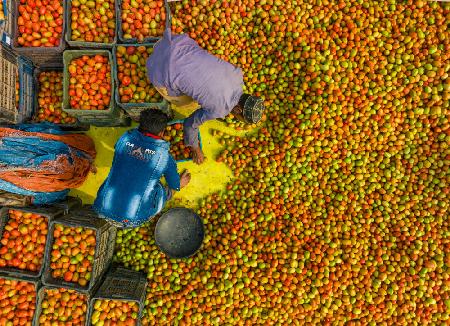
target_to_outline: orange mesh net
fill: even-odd
[[[75,151],[71,151],[71,155],[70,159],[67,155],[59,155],[56,161],[47,161],[39,166],[39,171],[28,168],[15,168],[11,170],[0,172],[0,178],[26,190],[42,192],[50,192],[59,191],[71,188],[76,188],[82,185],[86,178],[89,172],[94,170],[93,161],[96,155],[95,146],[91,138],[83,134],[74,134],[58,135],[35,132],[26,132],[8,128],[0,128],[0,140],[4,137],[10,136],[19,137],[37,137],[50,140],[60,141],[66,144],[72,148],[86,153],[89,157],[81,157],[76,155]]]

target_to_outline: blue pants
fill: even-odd
[[[100,218],[104,219],[115,227],[121,229],[130,229],[135,227],[139,227],[139,226],[147,221],[149,221],[155,216],[151,216],[145,221],[138,223],[138,225],[132,223],[124,222],[120,222],[112,219],[104,215],[100,214],[99,215]],[[166,201],[170,200],[173,196],[173,192],[168,186],[164,186],[164,190],[166,195]]]

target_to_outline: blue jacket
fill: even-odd
[[[180,179],[175,161],[169,152],[170,144],[164,140],[152,138],[144,135],[135,128],[125,133],[115,145],[115,152],[111,169],[107,178],[99,190],[93,208],[100,214],[115,221],[123,223],[127,226],[138,226],[160,212],[167,200],[167,194],[159,179],[164,175],[168,185],[171,189],[180,190]]]

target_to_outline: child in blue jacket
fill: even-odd
[[[99,190],[93,207],[101,217],[108,220],[118,227],[136,227],[147,221],[161,211],[165,204],[173,195],[174,191],[178,191],[190,182],[190,174],[187,170],[180,176],[177,171],[176,162],[169,152],[170,144],[162,139],[166,127],[169,119],[166,114],[158,110],[147,109],[141,113],[139,128],[127,131],[115,145],[115,152],[111,169],[107,178]],[[167,184],[166,188],[161,184],[160,179],[164,174]]]

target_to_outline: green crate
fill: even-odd
[[[94,305],[97,300],[129,301],[138,303],[139,307],[137,325],[140,325],[140,320],[142,316],[146,293],[147,281],[145,274],[121,267],[115,266],[107,273],[104,280],[98,289],[98,291],[94,294],[90,300],[88,310],[88,317],[87,321],[90,326],[92,315],[94,312]]]
[[[51,205],[36,206],[32,206],[24,208],[20,207],[4,207],[0,209],[0,240],[3,236],[4,229],[10,219],[9,212],[10,209],[30,213],[39,214],[47,219],[48,230],[51,222],[57,218],[66,214],[71,210],[81,207],[81,199],[69,197],[68,199],[62,202]],[[46,248],[43,255],[41,268],[37,271],[24,270],[13,267],[0,267],[0,273],[13,277],[22,277],[39,278],[43,272],[46,260],[47,260],[47,248]],[[46,241],[46,247],[49,247],[49,234],[47,234]],[[3,247],[1,244],[0,248]]]
[[[108,48],[112,48],[117,42],[117,12],[116,10],[117,6],[115,3],[114,7],[109,10],[114,10],[115,14],[114,21],[115,19],[115,29],[114,38],[112,43],[101,43],[95,42],[79,41],[75,41],[71,39],[72,33],[71,22],[72,24],[71,17],[71,0],[67,0],[65,3],[65,20],[67,23],[67,27],[65,37],[66,42],[72,47],[87,48],[97,48],[101,49]]]
[[[120,99],[119,90],[118,70],[117,57],[117,47],[120,46],[128,47],[132,46],[136,47],[141,46],[149,47],[153,47],[154,43],[145,43],[143,44],[125,44],[115,45],[113,48],[114,74],[114,80],[116,85],[115,94],[115,98],[117,105],[123,109],[134,121],[139,121],[140,114],[143,110],[148,109],[158,109],[167,112],[169,105],[167,101],[163,99],[163,101],[155,103],[122,103]]]
[[[63,110],[78,119],[81,123],[85,123],[95,125],[103,125],[105,120],[110,122],[115,119],[120,118],[120,111],[114,102],[114,89],[115,91],[114,74],[113,70],[114,68],[113,61],[111,52],[107,50],[69,50],[64,52],[63,56],[64,68],[63,91]],[[98,54],[101,55],[107,55],[111,66],[111,91],[110,104],[108,110],[83,110],[71,109],[69,103],[70,101],[68,92],[69,88],[69,74],[68,69],[69,65],[72,60],[85,55],[93,56]]]
[[[62,287],[79,291],[82,293],[88,293],[94,289],[98,281],[102,279],[112,260],[114,249],[114,245],[116,237],[116,228],[110,225],[106,220],[99,218],[97,213],[90,209],[84,207],[78,210],[75,210],[70,213],[55,220],[51,224],[49,228],[49,238],[46,253],[47,259],[42,277],[42,281],[45,285]],[[82,286],[77,283],[72,282],[68,282],[61,278],[53,278],[51,271],[51,253],[54,240],[53,234],[56,224],[71,227],[82,227],[86,229],[92,229],[96,231],[96,245],[94,259],[92,266],[91,278],[86,286]]]
[[[103,119],[96,121],[95,126],[100,127],[127,127],[131,125],[131,121],[130,117],[121,110],[119,108],[118,113],[119,111],[119,116],[111,119]]]
[[[139,122],[141,112],[147,109],[156,109],[160,110],[169,115],[170,115],[169,109],[169,105],[166,101],[162,103],[150,103],[150,105],[142,106],[134,106],[131,108],[124,108],[125,111],[128,116],[134,121]]]
[[[98,115],[98,116],[93,115],[83,116],[78,117],[79,122],[83,124],[92,125],[99,127],[126,127],[130,125],[131,121],[129,117],[121,110],[117,107],[116,107],[113,115],[111,116]]]

